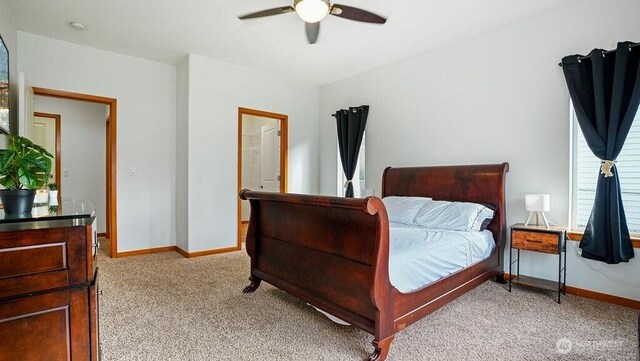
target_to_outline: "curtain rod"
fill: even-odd
[[[578,60],[590,59],[591,57],[591,55],[588,55],[584,56],[578,57]],[[629,50],[632,48],[639,46],[640,46],[640,43],[634,43],[629,46]],[[603,54],[606,54],[613,53],[617,50],[611,50],[607,51],[604,51]],[[558,66],[563,67],[562,62],[560,62],[559,64],[558,62]]]
[[[338,111],[347,111],[351,109],[353,109],[362,110],[365,106],[369,106],[367,105],[360,105],[362,106],[354,107],[349,107],[349,109],[341,109]],[[335,117],[337,113],[337,112],[330,115],[334,117]]]

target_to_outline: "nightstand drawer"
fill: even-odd
[[[559,254],[559,235],[555,233],[547,233],[536,231],[536,232],[513,229],[512,232],[512,236],[511,240],[513,248],[547,253],[554,254]]]

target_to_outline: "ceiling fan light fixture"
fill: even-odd
[[[329,0],[296,0],[294,6],[295,4],[295,10],[299,17],[304,21],[308,23],[315,23],[321,21],[329,12]]]

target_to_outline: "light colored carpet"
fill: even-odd
[[[191,259],[186,259],[174,252],[112,260],[104,256],[99,260],[100,274],[100,336],[104,361],[159,360],[362,360],[372,352],[372,336],[353,327],[336,325],[301,301],[265,283],[253,294],[247,295],[240,292],[248,284],[249,258],[244,251]],[[555,304],[552,294],[520,288],[509,294],[503,285],[489,281],[396,335],[388,360],[634,360],[636,356],[636,323],[638,311],[567,295],[561,305]],[[564,347],[558,352],[558,341]]]

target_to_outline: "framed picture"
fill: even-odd
[[[10,109],[9,100],[10,91],[9,80],[9,54],[5,43],[0,35],[0,132],[9,134],[10,130],[9,107]]]

